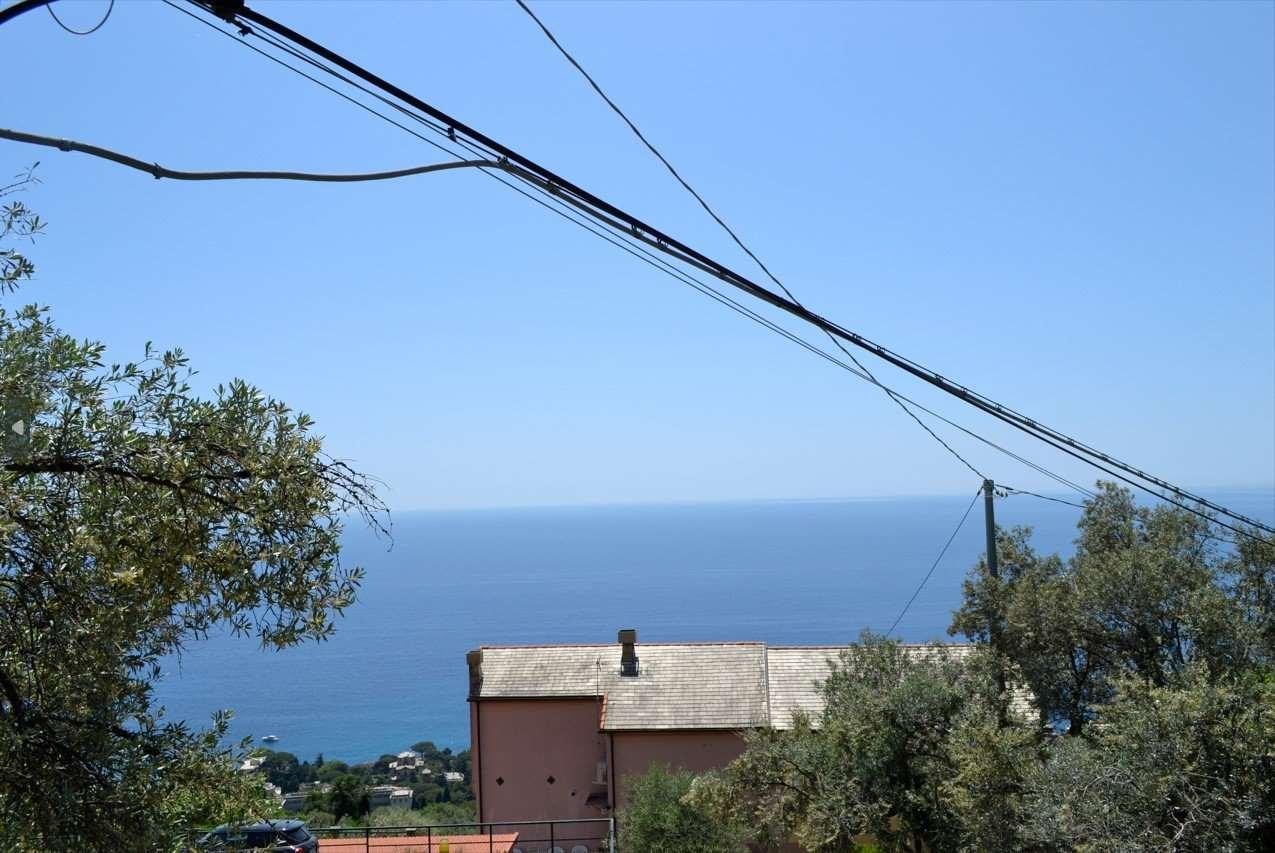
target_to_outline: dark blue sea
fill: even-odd
[[[924,576],[971,501],[960,497],[397,513],[392,548],[352,524],[346,535],[344,557],[368,570],[359,601],[338,624],[334,639],[280,652],[262,651],[254,640],[217,637],[198,643],[169,666],[156,694],[170,716],[203,727],[215,709],[234,709],[233,736],[279,735],[276,747],[310,759],[318,753],[352,762],[372,759],[425,739],[460,750],[469,746],[465,651],[482,644],[557,642],[613,642],[618,627],[638,627],[639,642],[760,640],[776,644],[848,644],[866,627],[885,631]],[[897,631],[908,642],[944,637],[966,571],[978,560],[985,542],[981,499]],[[1019,494],[996,502],[1000,525],[1032,525],[1038,550],[1070,553],[1079,509]],[[1263,521],[1275,521],[1275,494],[1268,490],[1209,494]]]

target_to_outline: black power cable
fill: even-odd
[[[692,186],[682,176],[663,154],[654,146],[621,108],[611,99],[594,79],[558,40],[524,0],[514,0],[517,4],[536,24],[567,61],[581,74],[597,94],[623,121],[633,133],[679,183],[765,274],[794,304],[802,305],[795,295],[742,240],[736,233]],[[981,479],[988,478],[936,433],[891,390],[880,384],[879,388],[950,454]],[[844,344],[828,331],[823,330],[832,343],[860,369],[867,373],[875,382],[875,377]]]
[[[635,247],[647,258],[640,258],[649,263],[655,259],[657,268],[761,324],[864,380],[880,387],[888,394],[901,400],[1063,485],[1087,496],[1093,496],[1092,491],[1056,474],[952,421],[878,381],[851,355],[856,368],[850,366],[748,309],[699,280],[670,265],[640,247]],[[364,93],[439,134],[446,135],[446,129],[296,49],[267,32],[256,32],[244,27],[239,30],[240,36],[255,35],[281,51]],[[503,169],[527,184],[559,208],[565,208],[568,202],[596,220],[601,219],[614,231],[624,245],[569,216],[565,218],[632,254],[633,236],[667,253],[667,248],[638,235],[554,192],[553,187],[504,161]],[[459,158],[463,155],[424,136],[303,71],[269,54],[179,7],[171,0],[162,0],[168,5],[277,64],[294,72],[349,102],[439,149]],[[549,206],[494,174],[484,173],[540,205]],[[483,156],[484,152],[460,138],[448,138],[476,156]],[[688,263],[710,273],[702,264],[682,258]],[[562,215],[561,210],[549,208],[552,212]]]
[[[1063,499],[1040,494],[1033,492],[999,484],[997,484],[997,488],[1001,488],[1005,490],[1007,497],[1018,494],[1035,497],[1039,499],[1058,503],[1083,510],[1086,508],[1084,505]]]
[[[1209,510],[1268,533],[1275,533],[1275,528],[1236,512],[1139,469],[1030,418],[893,351],[835,323],[762,286],[507,147],[320,44],[236,0],[188,0],[236,26],[257,25],[331,63],[428,116],[443,127],[451,140],[463,139],[485,150],[490,157],[504,158],[536,175],[559,195],[623,223],[630,232],[684,262],[692,263],[723,281],[870,353],[1012,426],[1128,484],[1244,536],[1254,536],[1252,532],[1215,519]]]
[[[46,8],[53,20],[64,30],[73,35],[82,36],[86,36],[95,32],[103,26],[111,16],[115,2],[115,0],[109,0],[107,9],[100,21],[90,29],[82,31],[73,29],[60,20],[54,10],[51,2]]]
[[[489,172],[484,173],[528,199],[741,315],[787,339],[862,380],[873,384],[976,440],[1049,478],[1086,496],[1092,496],[1093,492],[972,431],[893,389],[884,386],[868,373],[841,360],[671,264],[662,257],[634,243],[630,233],[608,222],[614,233],[608,234],[572,215],[563,197],[555,194],[535,178],[506,162],[499,164],[502,169],[530,187],[540,198]],[[419,133],[411,128],[288,63],[177,5],[173,0],[162,0],[178,11],[276,64],[293,72],[348,102],[438,149],[458,158],[464,155]],[[255,35],[279,50],[385,104],[403,115],[442,135],[446,132],[437,125],[266,33],[257,33],[242,27],[240,35]],[[454,142],[478,157],[483,152],[461,139]]]
[[[50,4],[54,0],[18,0],[20,1],[0,10],[0,25],[7,23],[11,20],[27,12]]]
[[[157,179],[164,178],[189,181],[251,180],[283,180],[342,183],[380,181],[463,168],[499,168],[499,164],[489,160],[463,160],[412,167],[396,170],[366,173],[320,173],[268,170],[185,171],[171,169],[105,148],[68,139],[51,137],[3,128],[0,128],[0,139],[58,149],[62,151],[83,153],[123,165],[151,175]]]
[[[546,169],[532,164],[538,171],[531,171],[542,190],[547,187],[556,202],[567,201],[594,219],[604,223],[626,237],[634,237],[679,260],[694,266],[791,313],[825,330],[836,330],[837,334],[957,397],[1040,440],[1116,478],[1186,510],[1213,520],[1206,512],[1157,492],[1146,485],[1080,454],[1086,447],[1063,435],[1062,441],[1071,443],[1071,448],[1053,439],[1049,435],[1061,435],[931,371],[825,319],[754,284],[699,254],[623,212],[619,214],[625,221],[618,224],[596,208],[586,192],[567,183]],[[241,35],[254,34],[323,71],[351,84],[480,156],[503,156],[509,150],[459,123],[448,125],[414,113],[402,105],[357,83],[263,31],[255,31],[236,20]],[[230,0],[220,4],[223,19],[235,19],[235,13],[241,11],[257,20],[268,21],[275,30],[314,53],[330,60],[408,104],[420,108],[429,116],[440,116],[453,122],[450,118],[347,60],[281,25]],[[1260,529],[1271,529],[1266,526],[1148,475],[1142,474],[1148,481],[1165,487],[1166,491],[1249,523]],[[1250,532],[1222,522],[1215,523],[1240,535],[1251,536]],[[196,5],[206,9],[209,3],[191,0]],[[532,162],[514,153],[513,157],[524,163]],[[507,185],[499,176],[484,172]],[[619,210],[601,201],[608,210]],[[342,92],[341,97],[359,103]],[[430,141],[436,147],[448,151],[442,146]],[[514,164],[506,162],[507,171]],[[1114,459],[1112,464],[1123,465]],[[1142,473],[1126,467],[1131,472]]]
[[[943,546],[930,568],[890,627],[884,634],[888,638],[904,617],[931,577],[954,540],[959,533],[978,499],[983,492],[982,486],[974,495],[956,527]]]

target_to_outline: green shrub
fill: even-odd
[[[670,850],[682,853],[729,853],[746,850],[740,828],[706,814],[685,799],[696,777],[691,772],[653,764],[645,774],[624,778],[628,791],[628,805],[619,811],[620,834],[626,853],[665,853]]]
[[[379,807],[372,811],[368,818],[368,825],[374,827],[413,826],[424,825],[421,812],[400,806]]]

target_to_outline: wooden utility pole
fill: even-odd
[[[999,570],[996,545],[996,533],[994,513],[994,481],[986,478],[983,483],[985,503],[985,516],[987,559],[989,574],[994,578],[999,578]]]
[[[994,481],[986,478],[983,485],[985,505],[985,518],[988,573],[992,579],[999,580],[999,566],[996,542],[996,529],[994,511]],[[998,638],[999,634],[1000,613],[994,612],[990,614],[989,635],[994,654],[999,658]],[[998,695],[1003,698],[1006,690],[1004,670],[998,667],[997,674]],[[1002,710],[1004,701],[998,703],[998,714],[1001,724],[1005,723]]]

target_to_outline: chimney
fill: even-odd
[[[637,641],[637,629],[621,629],[618,633],[618,640],[622,647],[621,664],[621,676],[636,677],[639,673],[638,665],[639,661],[635,651],[635,645]]]
[[[483,653],[480,648],[467,652],[466,656],[469,672],[469,693],[471,699],[480,697],[483,677],[482,670]]]

